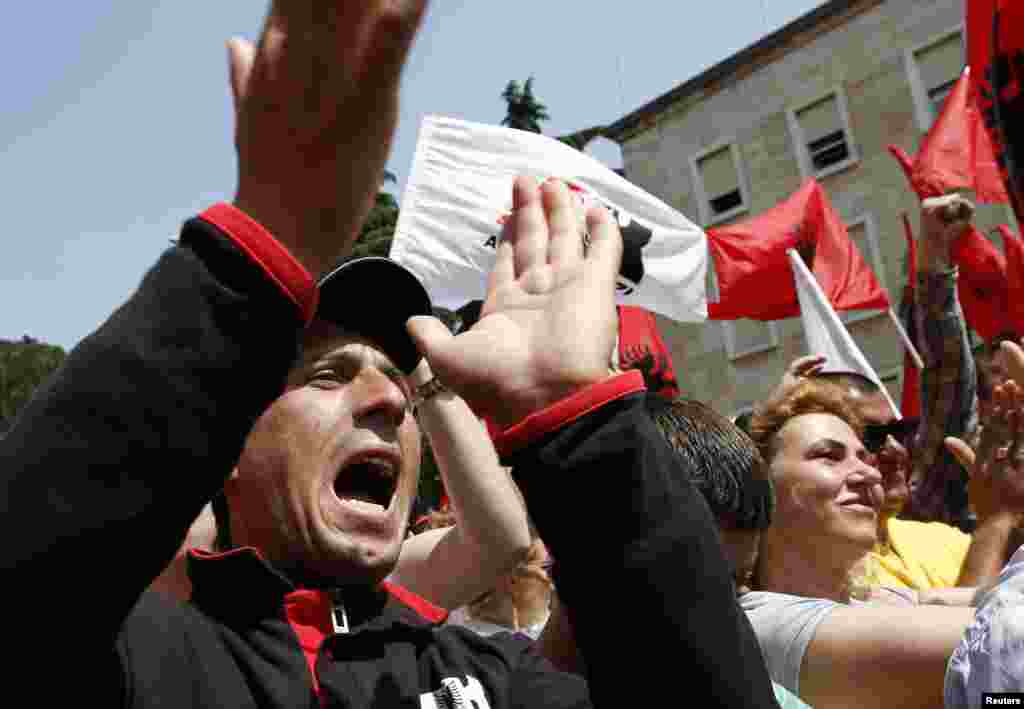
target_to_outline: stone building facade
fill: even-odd
[[[964,64],[963,0],[832,0],[617,121],[607,135],[621,145],[626,177],[706,227],[744,220],[769,208],[795,191],[807,177],[817,177],[895,305],[899,302],[905,277],[905,245],[901,216],[906,211],[916,232],[918,203],[886,146],[892,142],[913,154]],[[753,322],[682,324],[659,318],[684,394],[710,403],[723,414],[739,413],[771,391],[788,361],[807,353],[799,318],[769,323]],[[885,312],[860,312],[846,317],[849,329],[898,402],[901,388],[902,347]],[[981,205],[976,223],[983,232],[1003,222],[1017,226],[1008,207]]]

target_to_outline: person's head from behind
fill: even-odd
[[[668,399],[649,394],[647,408],[656,425],[678,457],[678,468],[701,493],[718,522],[725,551],[733,568],[738,589],[745,588],[754,569],[761,532],[770,525],[774,503],[774,492],[761,455],[753,441],[733,423],[702,403],[684,398]]]
[[[828,381],[807,378],[786,392],[782,397],[766,402],[757,408],[751,422],[751,435],[765,458],[777,492],[777,512],[772,526],[765,534],[765,544],[777,543],[790,549],[820,549],[839,558],[858,559],[868,552],[875,543],[878,516],[884,497],[879,471],[871,465],[872,457],[860,440],[861,420],[842,388]]]
[[[374,583],[386,577],[398,559],[418,481],[421,447],[420,433],[412,411],[405,377],[420,359],[404,327],[408,317],[430,313],[429,298],[413,275],[387,259],[358,259],[343,266],[321,281],[321,301],[314,321],[304,335],[301,355],[290,371],[284,391],[257,420],[246,442],[235,472],[226,484],[218,515],[219,546],[255,546],[269,560],[307,584]],[[365,301],[368,293],[387,293],[369,308]]]

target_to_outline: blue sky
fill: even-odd
[[[59,18],[47,3],[19,3],[10,11],[0,52],[3,92],[0,104],[0,180],[5,208],[0,269],[0,338],[31,336],[70,348],[100,324],[127,298],[185,220],[209,205],[233,197],[236,170],[224,43],[232,35],[256,38],[268,4],[262,0],[219,0],[208,2],[140,0],[60,3]],[[511,3],[434,0],[404,76],[401,117],[389,167],[400,179],[393,189],[399,198],[409,169],[421,117],[434,113],[495,125],[505,115],[501,92],[509,80],[535,76],[534,91],[552,114],[544,132],[556,135],[615,120],[820,4],[817,0],[720,0],[714,3],[638,0],[627,3],[527,0]],[[615,145],[595,146],[593,154],[617,167],[620,163]]]

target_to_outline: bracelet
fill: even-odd
[[[429,381],[417,387],[415,390],[412,403],[413,408],[419,407],[422,403],[440,393],[450,390],[435,376]]]

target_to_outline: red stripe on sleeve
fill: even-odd
[[[423,618],[434,623],[444,622],[448,616],[448,611],[433,604],[408,589],[388,581],[383,581],[382,585],[389,594],[418,613]]]
[[[295,258],[286,247],[276,240],[265,228],[242,211],[228,203],[220,203],[204,211],[199,217],[217,228],[227,236],[259,266],[266,274],[300,310],[305,323],[311,322],[316,311],[318,292],[314,278]]]
[[[548,433],[570,423],[610,402],[631,394],[646,390],[642,374],[635,369],[611,377],[584,389],[542,410],[532,414],[519,423],[501,432],[494,441],[499,456],[509,455]]]

